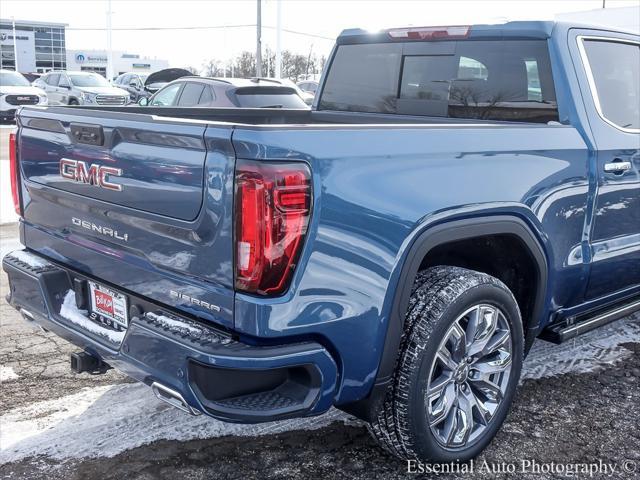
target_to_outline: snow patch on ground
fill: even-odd
[[[271,434],[294,430],[308,430],[320,428],[335,422],[360,423],[352,417],[333,408],[323,416],[254,425],[244,425],[224,423],[202,415],[195,417],[175,409],[156,399],[148,387],[141,384],[123,384],[114,386],[86,389],[76,394],[15,409],[0,416],[0,464],[38,455],[42,455],[60,460],[89,457],[112,457],[124,451],[160,440],[184,441],[225,436],[253,436]],[[630,352],[620,344],[640,342],[640,316],[635,315],[619,321],[559,346],[541,341],[536,343],[524,365],[523,379],[538,378],[596,370],[625,358]],[[71,305],[75,308],[73,297],[67,296]]]
[[[0,366],[0,382],[4,382],[14,380],[19,378],[19,377],[15,372],[12,367]]]
[[[17,250],[10,253],[12,254],[10,255],[25,263],[31,267],[36,268],[48,266],[48,262],[35,255],[23,250]]]
[[[65,296],[60,312],[61,316],[84,329],[107,338],[115,343],[121,343],[124,338],[126,332],[124,331],[119,332],[102,327],[98,324],[90,320],[85,316],[89,313],[85,310],[81,310],[77,308],[75,298],[75,293],[73,290],[69,290]]]
[[[640,343],[640,314],[636,314],[585,334],[565,343],[558,345],[539,340],[534,345],[524,363],[521,380],[548,377],[569,373],[584,373],[594,371],[615,363],[632,354],[631,352],[620,345],[624,343]]]
[[[15,409],[0,417],[0,464],[18,460],[29,456],[42,455],[57,459],[107,456],[111,457],[121,452],[162,439],[182,441],[231,435],[238,436],[253,436],[270,434],[293,430],[321,428],[336,421],[355,422],[350,416],[337,410],[332,410],[324,416],[253,425],[228,424],[202,415],[195,417],[178,410],[156,399],[149,388],[142,384],[124,384],[115,386],[88,389],[76,394],[50,401],[40,402],[26,407]]]
[[[0,416],[0,460],[0,464],[5,462],[5,452],[10,450],[17,444],[31,443],[36,445],[45,438],[49,441],[49,448],[55,449],[57,442],[55,438],[47,438],[47,434],[55,431],[58,426],[67,424],[72,418],[81,418],[82,414],[93,405],[111,386],[104,387],[86,388],[75,394],[61,398],[39,402],[25,407],[14,409]]]

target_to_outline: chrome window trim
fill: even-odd
[[[593,74],[584,45],[584,41],[587,40],[606,41],[616,43],[622,43],[640,46],[640,41],[631,40],[605,36],[579,35],[577,37],[577,45],[585,71],[591,94],[597,112],[601,119],[608,124],[621,131],[627,133],[640,133],[640,128],[628,128],[622,127],[610,120],[606,118],[602,110]]]

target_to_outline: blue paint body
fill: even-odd
[[[244,345],[284,345],[308,340],[322,345],[336,366],[324,370],[331,386],[311,414],[366,398],[376,378],[403,265],[417,237],[431,228],[455,220],[508,215],[524,222],[545,253],[548,274],[543,308],[536,322],[539,331],[553,318],[563,318],[640,292],[640,135],[622,132],[605,123],[597,114],[577,49],[576,35],[595,34],[638,41],[630,35],[546,22],[527,22],[498,27],[474,27],[472,37],[548,38],[560,116],[558,124],[322,124],[311,121],[305,124],[258,125],[192,121],[82,108],[23,109],[20,114],[19,150],[23,206],[22,235],[26,248],[72,270],[231,331]],[[307,238],[289,290],[278,298],[262,298],[233,291],[233,171],[237,159],[305,161],[312,171],[313,210]],[[144,382],[150,376],[183,392],[186,398],[200,409],[187,384],[176,379],[174,369],[147,369],[83,336],[49,322],[50,327]],[[61,156],[122,168],[124,192],[116,193],[65,181],[57,173]],[[72,122],[103,126],[105,138],[103,147],[74,143],[68,134]],[[149,365],[162,362],[164,353],[136,329],[130,339]],[[73,217],[128,233],[129,242],[119,242],[72,225]],[[632,169],[620,175],[603,173],[603,164],[622,157],[632,162]],[[220,307],[219,313],[173,298],[170,290],[182,292]],[[346,31],[340,41],[353,41],[362,31]]]

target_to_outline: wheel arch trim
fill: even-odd
[[[403,330],[405,313],[408,306],[412,285],[424,258],[435,248],[447,243],[490,235],[511,235],[517,237],[527,249],[536,266],[537,288],[532,316],[525,332],[525,350],[529,349],[538,333],[545,309],[548,280],[548,264],[547,255],[542,243],[528,221],[513,215],[498,214],[448,220],[425,226],[413,236],[413,240],[406,250],[394,291],[386,333],[375,384],[386,384],[392,376]]]

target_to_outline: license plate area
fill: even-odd
[[[114,327],[119,330],[122,328],[127,329],[128,325],[128,315],[127,300],[126,296],[94,282],[89,282],[89,293],[91,306],[90,313],[90,318],[95,321]]]

